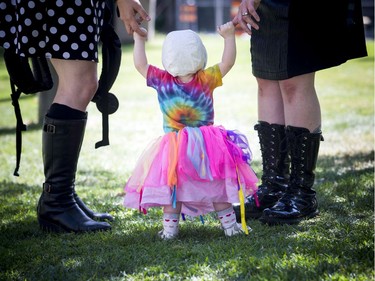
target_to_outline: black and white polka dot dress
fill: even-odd
[[[100,32],[103,25],[105,5],[105,0],[36,0],[0,0],[0,47],[13,50],[21,56],[29,57],[36,56],[44,56],[48,58],[54,58],[74,60],[79,60],[98,61],[98,43],[100,39]]]

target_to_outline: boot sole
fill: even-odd
[[[38,221],[40,229],[45,232],[52,233],[81,233],[90,232],[107,231],[112,229],[110,228],[106,228],[87,230],[77,230],[67,229],[60,225],[43,219],[38,217]]]
[[[319,211],[318,210],[314,212],[303,217],[296,218],[292,219],[272,218],[261,217],[260,216],[259,221],[265,224],[272,225],[284,225],[282,224],[294,225],[300,223],[301,221],[310,219],[315,217],[319,215]]]
[[[45,232],[52,233],[58,233],[75,232],[73,231],[68,231],[59,225],[40,218],[38,216],[38,221],[40,229]]]
[[[246,220],[253,219],[253,220],[257,220],[262,216],[262,212],[258,213],[247,213],[245,210],[245,216]],[[235,210],[236,220],[237,222],[241,222],[241,215],[239,211]]]

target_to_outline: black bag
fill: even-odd
[[[31,94],[50,90],[53,86],[53,81],[46,57],[42,57],[28,58],[20,56],[8,50],[4,50],[4,59],[10,79],[12,104],[13,104],[17,121],[16,130],[16,167],[14,173],[15,176],[19,176],[18,170],[20,165],[22,145],[22,131],[26,131],[27,127],[23,122],[19,102],[20,93]],[[102,70],[98,88],[92,100],[102,114],[102,140],[95,144],[95,148],[107,145],[109,145],[108,115],[116,112],[119,106],[119,102],[115,95],[109,92],[113,84],[117,77],[120,66],[122,53],[120,40],[116,33],[112,24],[113,2],[107,0],[104,17],[104,23],[101,34],[102,50]]]
[[[29,94],[33,94],[38,92],[50,90],[53,86],[53,82],[46,58],[30,58],[22,57],[8,50],[4,50],[4,60],[10,79],[12,105],[13,105],[17,121],[16,126],[16,167],[14,171],[14,175],[19,176],[18,172],[20,164],[22,145],[22,131],[26,131],[27,127],[23,122],[23,121],[19,104],[19,100],[21,93]]]

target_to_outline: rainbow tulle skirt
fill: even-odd
[[[213,202],[239,203],[241,199],[256,192],[258,179],[251,167],[251,152],[246,137],[238,132],[226,130],[223,126],[202,126],[200,127],[186,127],[177,132],[167,133],[153,141],[144,151],[139,159],[131,176],[125,186],[125,192],[124,205],[129,208],[135,208],[145,212],[151,207],[167,205],[172,205],[176,202],[182,202],[182,213],[191,216],[198,216],[214,211]]]

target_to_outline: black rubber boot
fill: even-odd
[[[259,137],[263,168],[261,180],[262,182],[259,186],[256,194],[259,205],[258,207],[255,196],[248,196],[245,200],[245,214],[246,218],[258,219],[262,214],[264,209],[271,207],[277,203],[286,190],[289,180],[290,160],[287,148],[286,134],[284,125],[274,124],[270,124],[266,122],[261,121],[253,128],[258,131],[258,137]],[[240,208],[238,204],[234,204],[234,208],[238,222],[240,219]]]
[[[86,119],[74,120],[62,120],[50,118],[46,116],[43,128],[43,137],[42,141],[45,182],[43,185],[43,191],[39,200],[37,211],[37,215],[40,226],[43,230],[57,232],[83,232],[104,230],[108,230],[112,227],[108,223],[94,221],[81,210],[74,197],[74,184],[78,160],[85,129]]]
[[[272,207],[264,210],[260,221],[270,224],[295,224],[304,219],[315,217],[319,213],[318,208],[318,203],[316,197],[316,193],[312,188],[314,183],[315,177],[314,171],[316,167],[320,143],[323,139],[321,132],[319,133],[310,133],[308,129],[289,126],[287,128],[287,138],[291,156],[291,174],[288,189],[280,200]]]

